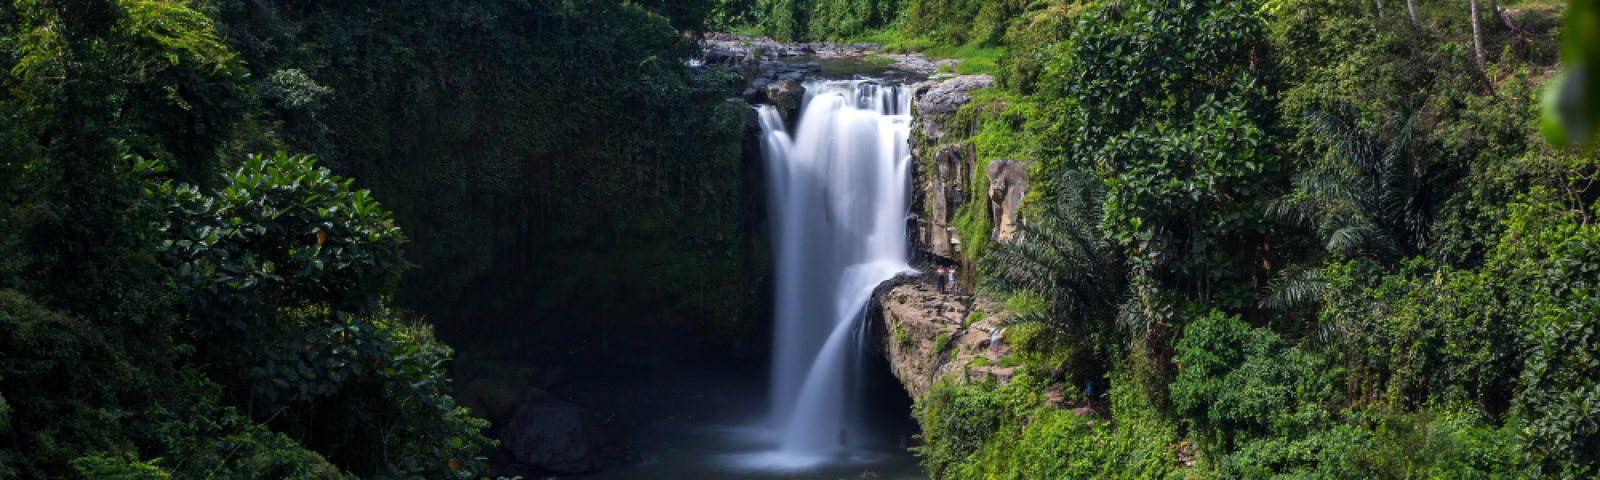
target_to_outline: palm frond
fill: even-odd
[[[1414,99],[1403,103],[1376,129],[1361,128],[1351,107],[1341,106],[1325,111],[1310,112],[1307,116],[1311,131],[1329,150],[1315,170],[1292,177],[1294,188],[1291,193],[1269,203],[1267,213],[1278,221],[1316,229],[1329,252],[1370,256],[1386,263],[1424,251],[1428,247],[1437,179],[1424,158],[1415,154],[1415,133],[1424,101]]]
[[[1097,228],[1103,205],[1104,185],[1080,173],[1070,172],[1057,180],[1061,193],[1054,201],[1043,206],[1018,227],[1018,233],[1012,240],[996,244],[982,260],[982,266],[988,274],[979,290],[993,294],[1029,293],[1038,297],[1045,306],[1041,313],[1017,316],[1013,322],[1038,324],[1065,333],[1071,333],[1107,320],[1113,315],[1116,298],[1124,287],[1126,274],[1120,254]]]
[[[1260,304],[1261,308],[1272,310],[1290,310],[1309,305],[1324,300],[1329,288],[1328,282],[1319,269],[1286,269],[1271,284],[1272,292],[1265,297]]]

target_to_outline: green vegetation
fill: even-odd
[[[1013,311],[1006,338],[1027,373],[1007,385],[944,384],[917,406],[925,430],[924,463],[936,478],[1218,477],[1413,478],[1584,477],[1600,468],[1594,412],[1594,315],[1593,224],[1600,194],[1589,181],[1600,172],[1592,145],[1592,86],[1594,2],[1509,4],[1515,15],[1476,6],[1425,1],[1368,3],[1313,0],[1219,3],[918,0],[906,3],[896,21],[872,27],[853,38],[942,56],[990,59],[971,70],[993,73],[999,81],[947,120],[946,144],[969,144],[977,154],[969,200],[955,218],[967,271]],[[998,157],[1030,163],[1030,185],[1018,242],[988,244],[982,168]],[[1069,397],[1090,381],[1109,388],[1114,428],[1042,404],[1043,391],[1055,387]]]
[[[1115,427],[1104,421],[1092,421],[1048,405],[1040,392],[1046,384],[1035,374],[1023,373],[1002,387],[991,381],[968,385],[939,384],[915,408],[914,414],[922,424],[924,445],[916,449],[933,478],[1158,478],[1178,472],[1181,465],[1178,459],[1177,432],[1164,424],[1126,410],[1117,418]],[[1138,394],[1113,390],[1113,398]]]
[[[964,61],[954,73],[994,73],[999,83],[958,110],[943,141],[970,144],[977,162],[955,224],[964,240],[962,272],[1007,303],[1010,383],[940,383],[916,407],[924,466],[937,478],[1407,478],[1588,477],[1600,472],[1600,361],[1596,357],[1600,240],[1596,111],[1595,3],[1507,2],[1518,14],[1448,2],[1244,1],[706,0],[682,2],[467,0],[381,2],[46,0],[0,7],[0,344],[0,479],[83,477],[347,478],[468,478],[484,473],[485,423],[454,402],[444,366],[454,354],[414,312],[426,312],[441,337],[476,347],[501,331],[533,332],[521,347],[554,363],[608,353],[613,336],[666,324],[732,350],[758,350],[766,283],[759,165],[740,156],[742,115],[727,70],[684,66],[697,47],[679,31],[727,28],[797,39],[862,40]],[[1000,157],[1030,164],[1030,188],[1017,241],[990,243],[984,164]],[[526,366],[485,373],[463,389],[502,412],[522,394],[540,395]],[[1049,405],[1047,395],[1077,400],[1084,384],[1108,397],[1110,420]],[[957,356],[946,331],[934,348]]]
[[[986,312],[980,308],[971,312],[962,322],[962,328],[967,328],[986,317]]]
[[[681,61],[696,53],[696,45],[671,28],[688,17],[661,16],[644,5],[659,4],[688,12],[703,11],[716,2],[525,2],[510,0],[457,0],[415,5],[387,2],[343,2],[306,9],[245,0],[217,0],[213,9],[221,33],[264,89],[262,120],[282,123],[275,132],[291,150],[317,154],[334,172],[354,178],[389,209],[409,240],[405,256],[419,271],[401,278],[394,303],[437,320],[446,339],[493,338],[506,331],[537,331],[547,350],[604,352],[612,335],[637,329],[638,319],[657,318],[696,330],[719,343],[748,345],[758,332],[745,320],[759,315],[766,252],[752,227],[764,213],[759,170],[739,157],[743,109],[726,101],[731,79],[723,69],[690,70]]]
[[[727,345],[745,340],[764,274],[750,215],[759,177],[740,165],[740,107],[726,102],[730,77],[721,69],[692,70],[682,63],[696,48],[673,28],[701,28],[718,2],[333,2],[52,0],[1,7],[0,134],[0,478],[471,478],[485,473],[486,423],[454,403],[445,366],[455,350],[436,340],[433,327],[396,306],[426,312],[451,339],[526,322],[523,306],[538,313],[537,336],[604,345],[606,326],[627,330],[628,310],[593,311],[593,305],[636,305]],[[568,321],[578,311],[602,321]]]

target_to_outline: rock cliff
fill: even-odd
[[[965,135],[951,135],[951,118],[959,109],[971,101],[970,91],[985,88],[995,83],[990,75],[973,75],[941,80],[929,80],[914,85],[912,91],[915,120],[912,135],[912,154],[915,160],[915,203],[921,206],[914,237],[917,248],[944,261],[953,261],[959,252],[961,242],[952,225],[957,212],[969,196],[977,155],[973,144],[964,141]]]
[[[870,318],[878,324],[883,346],[894,373],[914,399],[922,399],[940,380],[973,381],[989,378],[1008,382],[1016,368],[1000,324],[1010,315],[998,300],[975,294],[971,283],[955,274],[955,284],[942,293],[934,272],[941,267],[959,268],[961,241],[953,225],[957,212],[973,195],[974,189],[981,189],[991,219],[998,219],[991,238],[1006,240],[1016,231],[1016,216],[1027,187],[1026,164],[1009,160],[995,160],[980,167],[975,146],[966,140],[966,132],[952,131],[955,112],[971,101],[971,91],[989,87],[995,81],[987,74],[921,82],[913,86],[914,115],[912,153],[914,160],[914,212],[919,212],[911,235],[916,252],[914,266],[924,274],[901,276],[879,287],[869,308]],[[988,185],[974,185],[974,172],[984,167]]]
[[[869,309],[873,321],[880,321],[883,347],[895,375],[914,399],[922,399],[941,378],[971,381],[992,377],[1002,382],[1011,379],[1015,367],[1008,363],[1011,351],[1003,339],[1003,331],[999,326],[1007,314],[1000,303],[988,297],[974,296],[967,292],[941,293],[930,275],[904,276],[880,286]]]

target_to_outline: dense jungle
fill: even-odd
[[[972,151],[950,224],[962,248],[936,260],[959,268],[958,285],[989,302],[1016,373],[1004,379],[944,376],[914,398],[894,380],[861,391],[870,410],[920,431],[900,441],[925,477],[941,479],[1172,478],[1589,478],[1600,474],[1600,231],[1596,134],[1600,124],[1600,2],[1590,0],[461,0],[17,0],[0,6],[0,429],[0,478],[542,478],[571,471],[519,464],[504,440],[530,404],[558,398],[586,407],[622,438],[644,426],[762,408],[762,389],[774,340],[774,260],[759,126],[747,100],[756,64],[703,62],[710,31],[799,43],[858,44],[876,52],[861,63],[914,52],[951,61],[920,82],[988,75],[994,82],[944,117],[938,139],[913,129],[911,146]],[[995,218],[985,164],[1002,159],[1025,164],[1028,189],[1015,219]],[[917,158],[913,186],[939,174],[932,158]],[[961,349],[943,336],[928,347],[949,359]],[[911,214],[930,216],[928,192],[916,192]],[[614,451],[606,463],[636,463],[640,452]],[[883,342],[921,342],[889,329]]]

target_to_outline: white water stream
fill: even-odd
[[[850,432],[864,435],[854,412],[861,359],[871,340],[861,319],[874,287],[909,268],[905,220],[908,213],[910,97],[907,87],[880,85],[864,81],[815,81],[806,83],[806,95],[795,134],[791,137],[774,107],[759,106],[768,178],[768,209],[772,218],[776,272],[775,332],[771,392],[771,423],[776,449],[739,460],[749,468],[791,471],[851,460]]]

